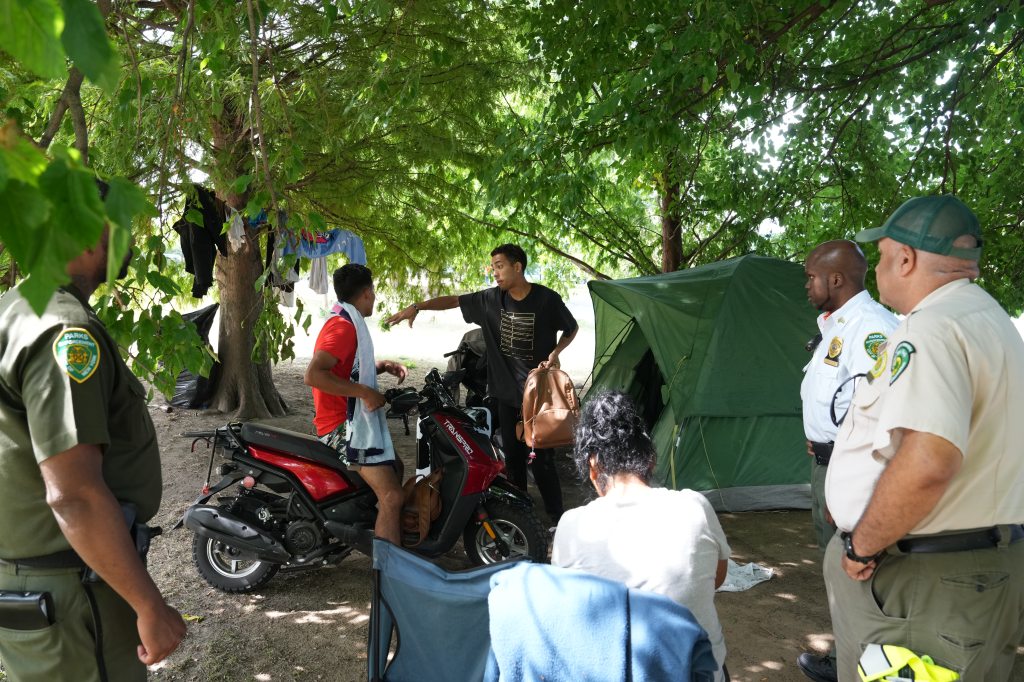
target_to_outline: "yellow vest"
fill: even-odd
[[[858,665],[858,672],[863,682],[872,682],[876,681],[895,682],[911,681],[920,682],[952,682],[960,679],[960,675],[952,670],[936,665],[928,655],[919,656],[908,649],[899,646],[870,644],[863,653]]]

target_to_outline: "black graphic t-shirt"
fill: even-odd
[[[488,392],[503,403],[518,407],[521,403],[524,384],[528,373],[548,357],[557,344],[558,332],[571,333],[577,329],[577,322],[557,293],[539,284],[531,284],[530,292],[520,302],[497,287],[459,296],[459,304],[466,322],[480,325],[483,330],[487,350]]]

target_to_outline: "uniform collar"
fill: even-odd
[[[939,302],[942,298],[963,287],[972,283],[968,278],[961,278],[948,283],[934,290],[926,296],[912,309],[911,314]]]
[[[854,310],[872,300],[870,295],[867,290],[863,290],[849,299],[843,306],[829,314],[821,314],[818,318],[818,327],[824,332],[826,329],[836,325],[841,326],[846,325],[847,319]]]
[[[91,306],[89,300],[72,282],[59,288],[63,291],[72,295],[87,308],[91,310]]]

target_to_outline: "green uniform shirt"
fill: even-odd
[[[15,559],[49,554],[69,547],[46,501],[39,463],[79,444],[93,444],[102,447],[104,480],[118,501],[135,503],[142,521],[152,518],[159,507],[162,490],[160,462],[156,437],[145,399],[145,389],[123,361],[116,346],[86,301],[73,287],[55,293],[42,317],[35,314],[16,287],[0,298],[0,559]]]

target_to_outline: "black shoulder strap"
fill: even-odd
[[[834,426],[840,427],[849,411],[849,406],[841,418],[837,418],[835,409],[836,401],[846,385],[847,384],[860,378],[867,376],[867,373],[858,373],[843,381],[836,390],[830,404],[830,416]]]

